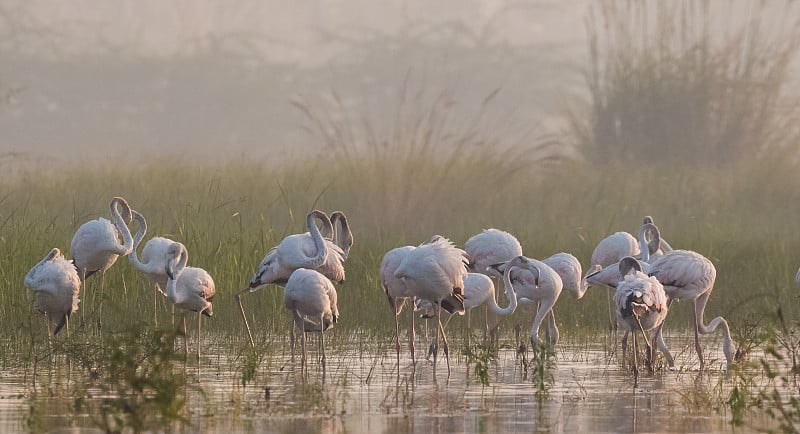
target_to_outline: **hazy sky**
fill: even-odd
[[[0,86],[6,101],[0,108],[0,155],[10,152],[80,159],[138,155],[147,158],[165,153],[184,153],[202,156],[290,155],[321,147],[320,140],[307,132],[312,123],[291,101],[301,101],[319,117],[388,129],[399,112],[426,112],[442,94],[452,101],[449,110],[451,128],[472,127],[477,121],[500,141],[512,144],[549,130],[571,105],[582,84],[580,70],[586,64],[585,20],[593,3],[588,1],[533,0],[529,1],[471,0],[304,0],[296,1],[144,0],[0,1]],[[488,95],[495,95],[488,106],[481,104]]]

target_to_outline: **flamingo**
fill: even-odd
[[[634,237],[630,234],[626,232],[617,232],[607,237],[600,241],[594,250],[591,257],[591,265],[587,272],[587,276],[607,267],[613,264],[620,263],[621,259],[628,256],[637,257],[646,262],[650,259],[642,257],[642,252],[649,252],[651,245],[659,245],[651,239],[648,243],[648,231],[655,226],[652,222],[652,217],[645,217],[643,225],[641,225],[637,237]],[[607,292],[607,297],[609,312],[610,329],[614,329],[616,325],[611,309],[611,293]],[[610,288],[614,288],[618,279],[618,272],[610,272],[607,276],[607,281],[612,285],[603,285]],[[590,282],[587,287],[593,285]]]
[[[514,284],[519,304],[538,306],[531,330],[531,343],[534,345],[540,341],[538,333],[541,324],[546,316],[548,316],[548,341],[553,344],[558,343],[559,333],[552,309],[563,288],[563,283],[561,278],[555,270],[543,262],[530,258],[525,258],[528,265],[519,268],[511,272],[509,282]],[[509,262],[491,265],[492,272],[504,274],[509,267]]]
[[[70,246],[70,254],[80,277],[82,281],[96,272],[103,272],[112,266],[116,261],[118,257],[128,255],[132,249],[132,241],[130,232],[127,226],[132,220],[131,208],[123,197],[114,197],[110,203],[112,222],[102,217],[85,223],[79,227],[72,239]],[[121,235],[123,239],[123,243],[118,242]]]
[[[163,266],[168,257],[167,250],[176,241],[162,237],[153,237],[147,241],[142,252],[141,262],[137,254],[138,248],[147,231],[147,223],[145,217],[136,210],[132,210],[133,218],[139,222],[139,228],[133,239],[133,247],[130,254],[128,255],[128,259],[135,268],[144,273],[147,279],[154,288],[154,307],[157,303],[157,297],[159,293],[166,297],[165,291],[168,276]]]
[[[633,350],[632,368],[634,376],[634,388],[638,383],[638,353],[636,339],[636,330],[641,331],[648,349],[647,356],[648,369],[652,370],[653,349],[668,311],[667,295],[661,283],[655,278],[643,273],[640,263],[632,257],[626,257],[619,262],[619,282],[614,295],[615,311],[618,322],[630,332],[632,332]],[[655,330],[652,341],[647,337],[646,331]]]
[[[735,351],[735,346],[732,340],[727,320],[720,316],[714,318],[708,326],[704,324],[704,311],[714,286],[716,275],[716,269],[711,261],[697,252],[685,250],[673,250],[652,261],[649,275],[656,277],[663,286],[670,303],[674,300],[692,300],[693,306],[695,344],[701,368],[705,365],[699,341],[699,334],[710,334],[721,324],[723,335],[723,352],[726,358],[727,368],[731,365]]]
[[[668,242],[662,237],[660,239],[660,243],[659,248],[655,254],[657,256],[659,256],[674,250]],[[650,224],[655,224],[653,218],[650,216],[645,216],[643,219],[643,225]]]
[[[337,303],[337,292],[330,279],[316,270],[301,268],[294,271],[289,278],[284,289],[284,306],[292,313],[293,319],[291,334],[292,348],[294,348],[295,336],[295,328],[300,329],[302,346],[302,364],[305,365],[306,355],[306,331],[316,331],[316,326],[313,330],[309,330],[309,324],[318,326],[321,338],[323,374],[326,366],[324,331],[332,327],[338,320],[339,315]],[[319,319],[319,323],[315,324],[306,320],[303,316],[307,316]]]
[[[496,280],[497,286],[501,282],[502,275],[487,274],[487,268],[493,264],[504,263],[509,261],[515,257],[523,254],[521,245],[515,236],[508,232],[494,228],[484,229],[484,230],[468,239],[465,244],[465,249],[469,263],[468,265],[471,271],[488,275]],[[489,306],[487,306],[484,328],[484,338],[488,328]],[[496,331],[492,328],[492,337]]]
[[[70,246],[70,254],[82,283],[88,277],[99,271],[104,275],[106,270],[114,264],[119,256],[124,256],[129,254],[133,248],[131,235],[127,225],[132,221],[131,208],[123,197],[114,197],[110,202],[110,209],[113,222],[101,217],[87,222],[80,226],[72,238]],[[97,322],[99,331],[101,325],[102,309],[102,299],[100,305],[100,317]],[[121,235],[124,243],[118,242]],[[101,279],[101,293],[104,286]]]
[[[563,288],[573,293],[577,299],[581,299],[585,294],[588,287],[587,282],[583,279],[582,268],[580,263],[576,257],[570,253],[560,252],[541,261],[549,266],[561,277]]]
[[[467,258],[464,250],[458,248],[446,238],[439,236],[434,236],[432,242],[418,246],[407,254],[395,271],[394,276],[402,281],[410,291],[420,298],[426,299],[433,302],[438,324],[434,346],[434,379],[436,375],[436,366],[440,332],[444,343],[443,347],[448,369],[450,375],[449,354],[446,337],[441,320],[441,309],[445,308],[452,311],[463,312],[464,308],[464,301],[463,290],[464,286],[463,277],[467,272],[466,262]]]
[[[495,297],[495,287],[493,281],[488,275],[469,272],[464,277],[464,309],[468,315],[468,325],[469,323],[469,312],[473,309],[480,306],[485,306],[497,315],[502,316],[507,316],[513,313],[517,307],[517,298],[515,290],[509,285],[505,286],[505,292],[509,302],[508,307],[502,308],[497,304]],[[424,311],[422,318],[429,318],[433,316],[433,305],[427,300],[423,299],[419,299],[414,310],[420,310]],[[450,315],[443,326],[445,330],[454,315]]]
[[[213,317],[213,307],[211,302],[216,292],[213,279],[205,270],[195,267],[187,267],[188,252],[184,245],[178,242],[174,242],[167,248],[167,256],[164,266],[165,274],[167,275],[166,294],[175,307],[188,311],[198,312],[197,360],[200,361],[201,334],[200,330],[201,322],[201,315]],[[185,348],[188,356],[188,338],[185,342]],[[186,320],[184,311],[184,332],[186,332]]]
[[[416,248],[410,245],[391,249],[383,257],[380,268],[380,273],[381,285],[386,295],[388,302],[394,313],[395,331],[395,342],[398,364],[400,359],[399,326],[398,318],[405,304],[407,299],[411,299],[413,304],[416,295],[408,288],[402,280],[397,278],[394,274],[397,268],[409,253]],[[412,363],[415,363],[415,352],[414,337],[415,333],[414,324],[414,314],[412,308],[411,313],[411,326],[409,336],[409,348],[411,355]]]
[[[28,298],[32,302],[33,308],[45,316],[45,321],[51,321],[57,324],[53,332],[55,336],[65,324],[69,330],[68,322],[70,315],[78,309],[81,280],[72,262],[66,259],[58,248],[54,248],[26,274],[24,281]],[[47,323],[48,336],[50,336],[50,327]]]
[[[343,265],[343,250],[329,239],[324,238],[321,232],[333,234],[333,226],[326,213],[315,209],[307,215],[306,225],[310,232],[291,235],[284,238],[278,246],[270,250],[261,262],[258,270],[252,278],[248,287],[234,295],[240,309],[250,340],[251,346],[255,346],[254,341],[241,301],[241,294],[258,291],[262,287],[269,284],[284,286],[293,272],[300,268],[315,269],[333,281],[339,283],[345,280],[345,273]],[[321,220],[323,225],[322,232],[316,224],[317,219]]]

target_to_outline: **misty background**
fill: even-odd
[[[424,111],[446,99],[449,129],[481,128],[492,131],[497,145],[520,146],[563,131],[566,112],[579,110],[586,98],[584,73],[588,63],[586,22],[599,3],[587,1],[417,0],[308,0],[288,2],[245,0],[235,1],[86,0],[65,2],[3,0],[0,4],[0,130],[0,156],[86,160],[116,158],[150,159],[167,154],[220,159],[247,157],[287,158],[325,150],[312,119],[317,116],[340,122],[369,125],[369,129],[388,129],[404,111]],[[786,9],[761,2],[711,2],[719,32],[723,33],[756,14],[780,16]],[[797,74],[793,73],[789,88],[796,88]]]

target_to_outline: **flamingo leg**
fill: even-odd
[[[411,317],[411,328],[409,334],[409,345],[412,362],[414,366],[416,365],[415,352],[415,317],[413,307],[415,304],[415,297],[412,297],[411,302],[411,306],[409,309]]]
[[[395,333],[395,343],[398,368],[399,370],[400,358],[400,354],[399,331],[399,317],[398,319],[399,314],[398,310],[395,306],[394,311]],[[412,317],[413,319],[413,312]]]
[[[437,321],[439,325],[436,327],[435,338],[433,345],[432,343],[434,363],[433,376],[435,382],[436,377],[436,369],[438,354],[438,346],[441,321],[440,322],[441,314],[441,307],[438,302],[434,302],[434,308],[436,311]]]
[[[188,332],[186,320],[186,312],[184,312],[183,315],[183,332],[184,336],[185,352],[185,356],[188,357]]]
[[[326,366],[325,340],[324,339],[324,326],[322,326],[320,332],[320,341],[322,352],[322,358],[321,362],[323,370],[323,381],[324,381]],[[324,324],[324,319],[322,315],[320,315],[320,324]]]
[[[697,307],[697,300],[695,300],[693,304],[694,329],[695,341],[695,346],[698,356],[700,363],[700,369],[702,370],[704,366],[704,361],[702,353],[702,349],[699,342],[699,334],[700,320],[698,316]]]
[[[202,310],[198,312],[198,316],[197,331],[198,329],[197,338],[197,360],[199,365],[201,350],[201,326]]]
[[[637,346],[636,333],[631,334],[633,352],[632,369],[634,377],[634,388],[638,387],[638,377],[639,373],[638,366],[638,350]]]
[[[441,331],[443,342],[443,349],[447,364],[448,372],[448,376],[449,378],[451,372],[450,368],[449,357],[449,349],[446,336],[445,330],[441,323],[441,321],[437,321],[439,322],[439,327]],[[452,313],[448,319],[452,317]]]

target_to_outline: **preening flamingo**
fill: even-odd
[[[68,322],[70,315],[78,309],[80,288],[81,282],[73,263],[62,256],[60,249],[54,247],[48,254],[29,271],[25,277],[24,282],[28,298],[32,303],[34,309],[44,315],[46,319],[57,324],[52,334],[57,334],[65,324],[69,330]],[[48,336],[50,333],[50,327],[47,323]]]
[[[285,285],[294,271],[300,268],[313,269],[321,273],[334,282],[342,282],[345,278],[345,271],[343,265],[343,250],[330,240],[323,237],[319,228],[316,223],[317,219],[321,220],[324,227],[323,232],[333,234],[333,226],[326,213],[315,209],[307,215],[306,224],[309,231],[305,233],[290,235],[283,239],[280,244],[269,252],[261,262],[258,270],[252,278],[248,287],[234,295],[239,307],[247,329],[251,344],[255,346],[241,301],[241,294],[256,291],[267,284]]]
[[[112,222],[102,217],[85,223],[79,227],[72,239],[70,246],[70,254],[80,277],[82,281],[96,272],[103,272],[113,265],[119,256],[128,255],[132,249],[132,241],[130,231],[127,226],[132,220],[131,209],[126,200],[120,197],[114,197],[110,203]],[[119,241],[121,235],[123,241],[121,245]]]
[[[419,246],[407,254],[395,271],[394,276],[404,282],[408,289],[419,298],[427,299],[433,303],[437,319],[437,330],[434,345],[434,379],[436,374],[436,366],[440,332],[444,343],[443,348],[448,367],[448,376],[450,372],[449,359],[449,351],[441,320],[441,308],[448,308],[453,311],[464,311],[463,287],[464,289],[463,276],[467,273],[466,260],[466,253],[444,237],[434,237],[433,241]]]
[[[671,302],[675,300],[692,300],[693,306],[695,345],[701,368],[705,365],[699,340],[699,334],[710,334],[721,324],[723,335],[723,350],[728,368],[732,364],[735,351],[735,346],[731,337],[727,321],[721,316],[714,318],[708,326],[704,324],[704,311],[714,286],[716,275],[716,269],[711,261],[697,252],[685,250],[674,250],[652,261],[650,275],[656,277],[663,286],[665,291]]]
[[[113,265],[119,256],[128,255],[134,246],[128,226],[132,219],[131,209],[126,200],[120,197],[114,197],[109,204],[113,223],[102,217],[85,223],[78,228],[71,241],[70,252],[75,267],[82,282],[88,277],[99,271],[104,275],[105,271]],[[100,329],[102,314],[102,299],[101,299],[99,316],[97,322],[98,330]],[[105,283],[101,279],[101,293]],[[119,241],[121,235],[123,241],[121,245]]]
[[[314,324],[306,320],[304,316],[310,317],[319,320],[318,327],[321,337],[323,374],[326,364],[324,332],[337,322],[339,315],[337,303],[337,292],[331,280],[318,271],[301,268],[293,272],[286,283],[284,290],[284,306],[291,312],[293,319],[291,333],[292,348],[294,348],[295,336],[295,328],[300,330],[302,345],[302,364],[305,365],[306,355],[306,339],[305,332],[318,330],[308,330],[308,324]]]
[[[532,305],[537,310],[531,330],[531,343],[534,344],[540,341],[538,333],[541,324],[546,316],[548,316],[548,341],[553,344],[558,343],[559,333],[552,310],[563,288],[563,284],[561,278],[556,271],[544,262],[525,257],[527,265],[515,269],[510,272],[509,283],[512,283],[516,291],[518,303]],[[490,266],[493,272],[505,274],[509,264],[508,262]]]
[[[410,299],[412,304],[411,313],[411,326],[409,334],[409,348],[411,355],[412,363],[415,363],[415,343],[414,313],[413,304],[415,299],[415,295],[405,284],[401,279],[397,278],[394,274],[397,268],[409,253],[416,248],[413,246],[403,246],[389,250],[383,257],[380,268],[380,277],[381,285],[386,295],[389,305],[392,309],[394,314],[395,330],[395,340],[398,364],[400,359],[399,324],[398,318],[407,300]]]
[[[643,273],[639,262],[632,257],[626,257],[619,262],[619,282],[614,295],[615,311],[618,322],[631,333],[633,344],[633,357],[632,366],[634,377],[634,388],[638,383],[638,353],[636,337],[636,332],[641,331],[647,346],[647,366],[652,372],[653,349],[668,311],[667,297],[662,285],[658,280]],[[655,330],[652,339],[647,336],[646,331]]]
[[[197,359],[200,360],[201,334],[200,330],[201,322],[201,315],[213,317],[213,307],[211,302],[216,292],[213,279],[205,270],[195,267],[187,267],[188,253],[184,245],[178,242],[174,242],[167,248],[167,258],[164,265],[165,272],[167,276],[166,289],[167,298],[178,308],[188,311],[193,311],[198,313]],[[188,332],[185,346],[188,355]],[[184,313],[184,331],[186,331],[185,311]]]

